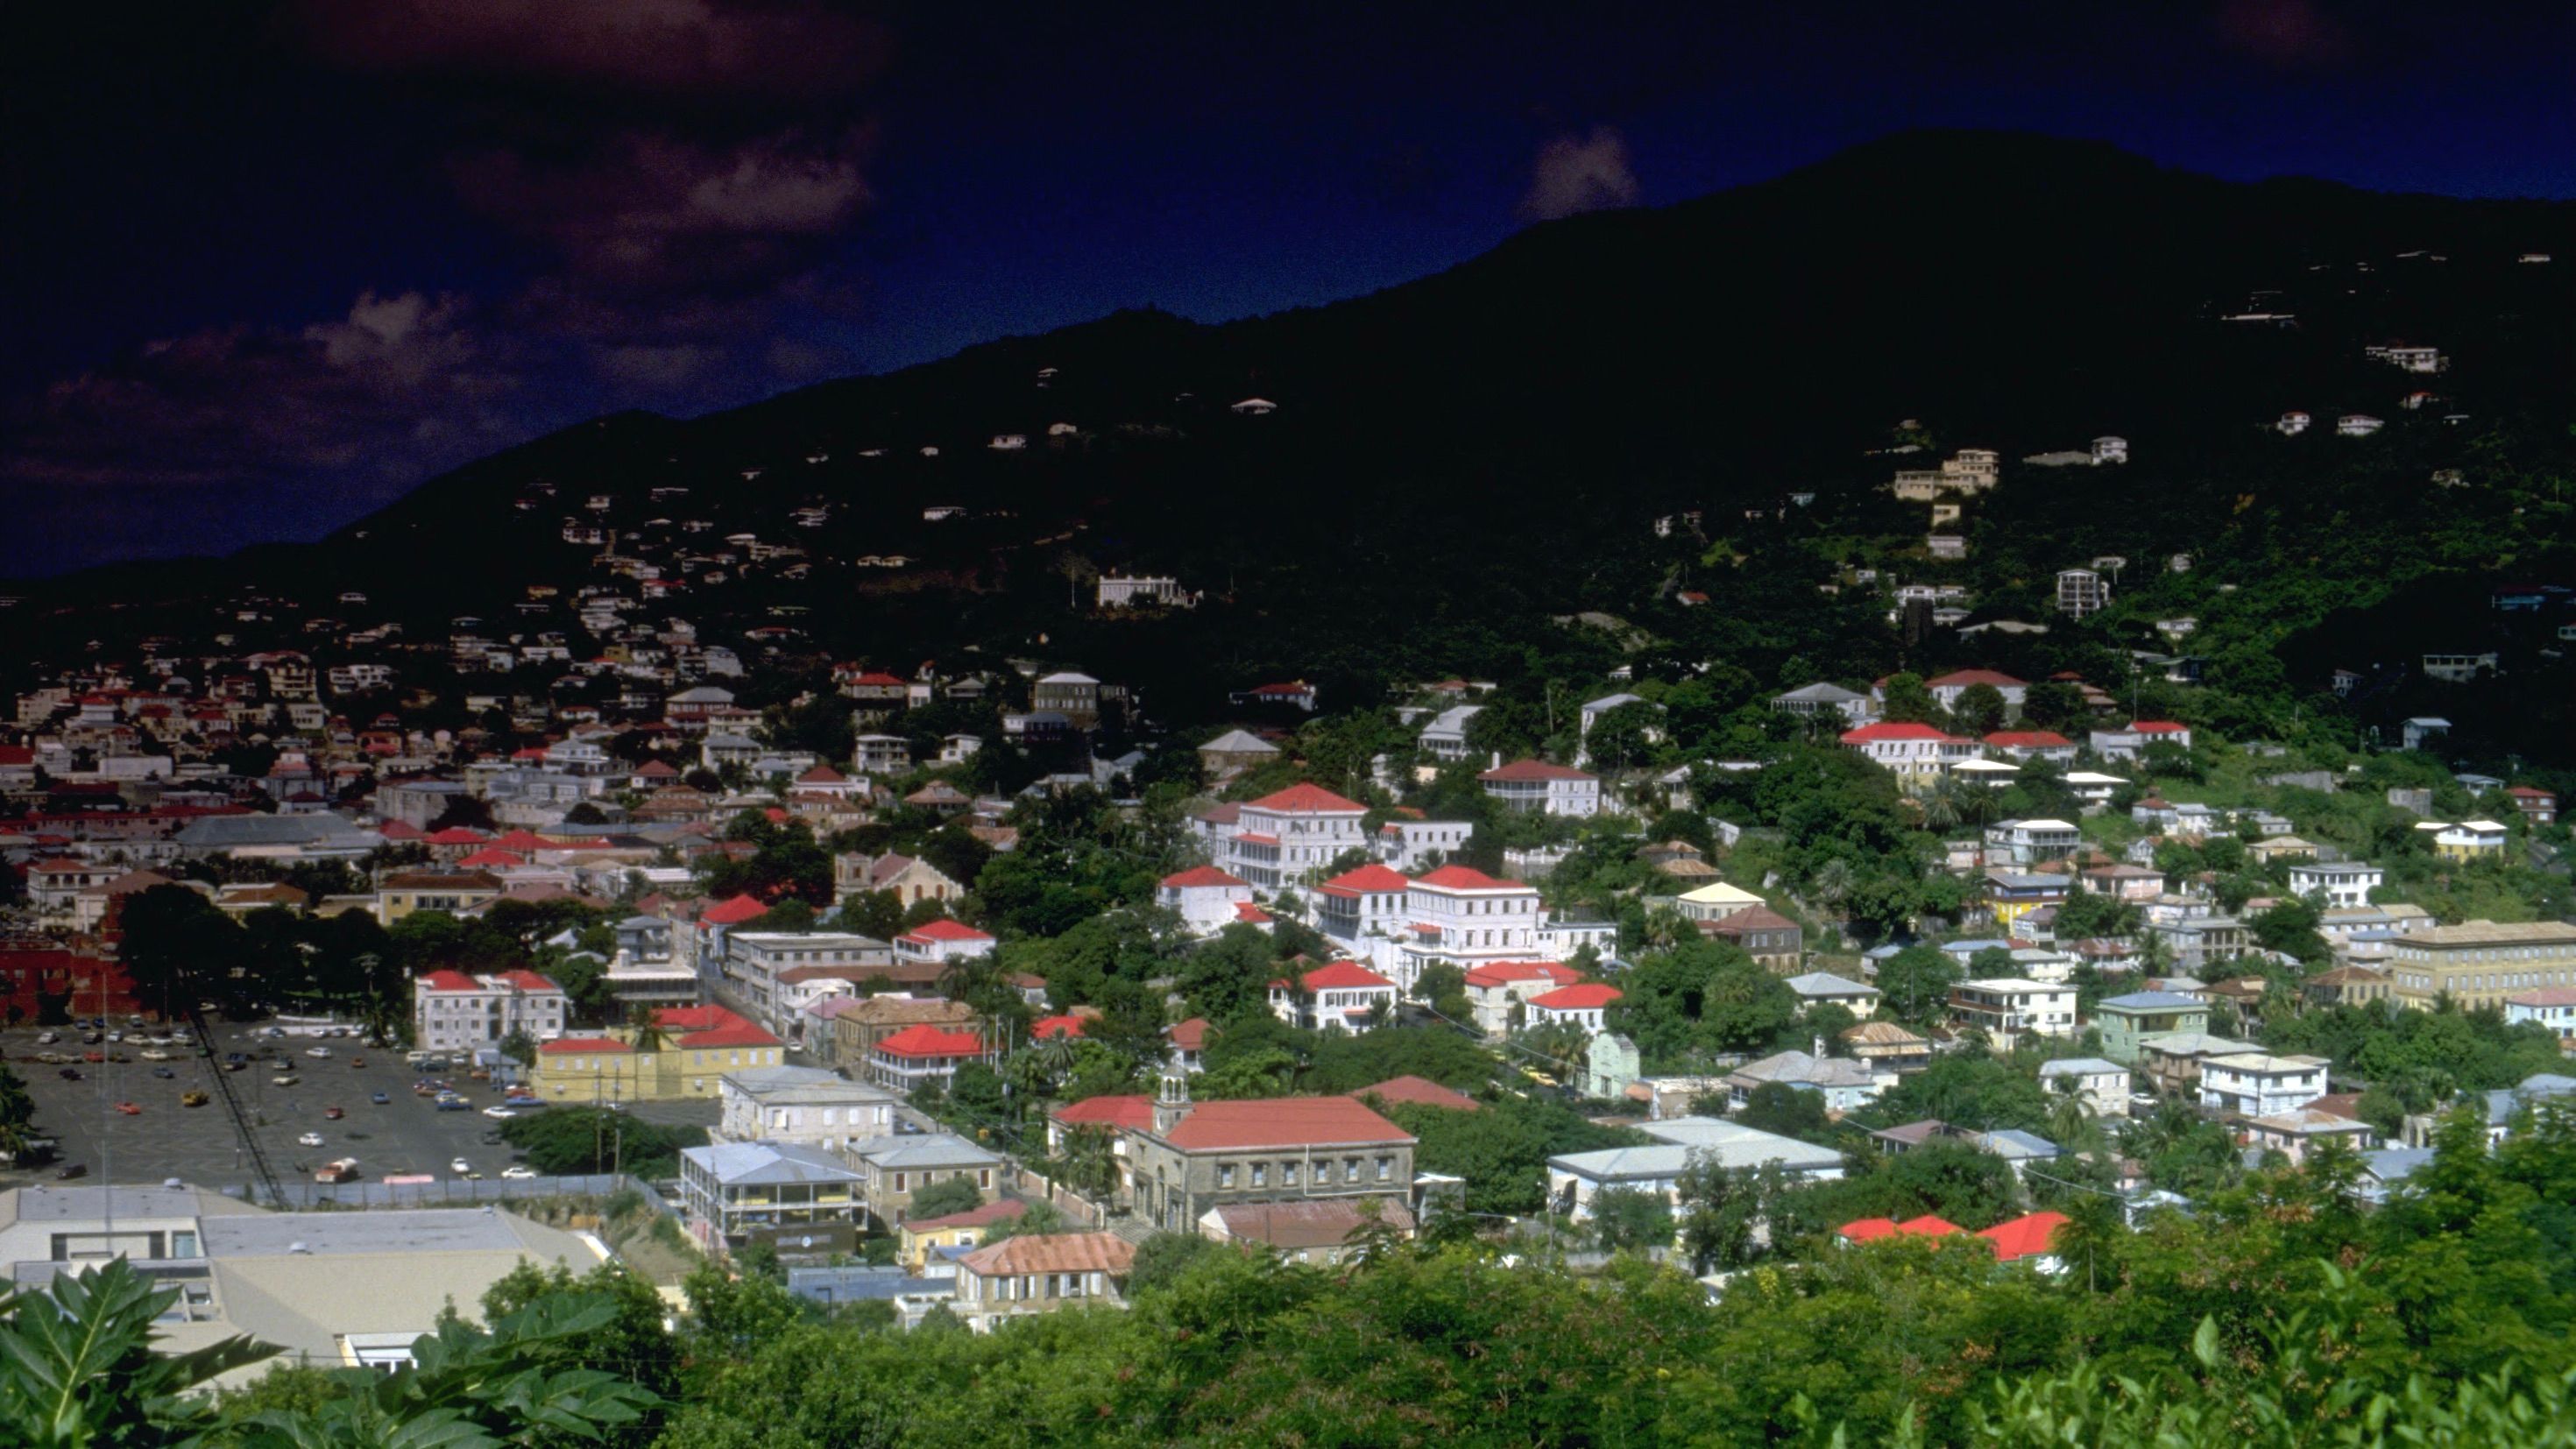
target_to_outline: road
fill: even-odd
[[[354,1157],[367,1181],[410,1172],[449,1178],[456,1158],[493,1178],[515,1158],[511,1148],[485,1138],[503,1125],[476,1112],[440,1112],[409,1090],[416,1076],[403,1066],[400,1052],[378,1053],[346,1039],[329,1042],[330,1059],[305,1057],[309,1040],[255,1041],[251,1028],[217,1024],[215,1052],[262,1052],[254,1065],[230,1076],[261,1145],[280,1177],[310,1181],[313,1169],[339,1157]],[[92,1179],[134,1184],[176,1178],[221,1189],[249,1184],[257,1175],[218,1096],[203,1108],[181,1106],[183,1091],[212,1089],[208,1076],[219,1067],[201,1056],[155,1064],[139,1059],[142,1042],[83,1047],[74,1032],[50,1048],[39,1047],[35,1028],[0,1030],[0,1052],[24,1080],[36,1105],[35,1128],[61,1141],[59,1163],[13,1175],[0,1171],[0,1187],[53,1179],[56,1165],[81,1164]],[[713,1125],[718,1105],[711,1101],[640,1104],[631,1110],[645,1121]],[[29,1060],[37,1050],[121,1052],[133,1061],[78,1065],[83,1081],[64,1081],[59,1067]],[[293,1064],[296,1086],[275,1086],[267,1052],[284,1051]],[[455,1080],[478,1109],[498,1103],[500,1093],[477,1082]],[[119,1115],[113,1105],[128,1100],[143,1109],[139,1116]],[[321,1147],[298,1145],[300,1134],[321,1133]],[[327,1120],[325,1108],[343,1107],[343,1120]],[[155,1078],[155,1066],[168,1066],[173,1078]],[[378,1090],[391,1099],[382,1106],[368,1100]],[[349,1065],[359,1055],[368,1063],[362,1070]]]

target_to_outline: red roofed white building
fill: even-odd
[[[562,1036],[569,1016],[569,995],[551,979],[535,972],[522,969],[474,976],[452,970],[433,971],[414,980],[415,1045],[421,1050],[463,1052],[498,1044],[519,1032],[540,1043]]]
[[[2106,760],[2136,760],[2151,744],[2170,744],[2187,751],[2192,746],[2193,736],[2190,727],[2174,721],[2134,721],[2123,730],[2098,730],[2090,732],[2089,743],[2094,753]]]
[[[1313,890],[1316,927],[1324,934],[1357,954],[1367,953],[1376,960],[1378,945],[1392,941],[1408,917],[1406,913],[1411,880],[1405,875],[1383,864],[1371,863],[1328,879]]]
[[[1523,1008],[1519,1014],[1526,1021],[1526,1004],[1534,998],[1582,983],[1582,972],[1554,961],[1512,960],[1481,963],[1465,972],[1465,991],[1472,1008],[1475,1024],[1489,1035],[1500,1036],[1522,1022],[1515,1021],[1515,1008]]]
[[[1535,959],[1542,951],[1541,933],[1547,918],[1536,889],[1523,883],[1492,877],[1470,867],[1449,864],[1409,882],[1405,918],[1400,928],[1398,978],[1408,989],[1424,966],[1442,961],[1464,970],[1491,961]]]
[[[952,1082],[958,1066],[968,1062],[989,1061],[999,1055],[977,1031],[947,1031],[931,1025],[919,1024],[882,1038],[870,1052],[867,1068],[871,1081],[890,1090],[907,1094],[934,1081],[944,1086]]]
[[[1918,777],[1937,776],[1955,762],[1976,757],[1978,741],[1950,735],[1932,726],[1920,723],[1881,721],[1848,731],[1839,736],[1839,742],[1893,773]]]
[[[794,778],[791,788],[794,793],[838,799],[866,798],[870,789],[868,782],[850,778],[827,763],[819,762]]]
[[[1479,773],[1478,779],[1486,794],[1513,810],[1574,817],[1590,817],[1600,812],[1601,804],[1600,778],[1580,770],[1535,759],[1523,759]]]
[[[1604,1013],[1609,1005],[1622,998],[1623,993],[1616,988],[1600,983],[1581,983],[1530,997],[1525,1005],[1527,1024],[1533,1026],[1556,1024],[1574,1025],[1588,1032],[1602,1031]]]
[[[1157,904],[1180,915],[1184,928],[1196,935],[1211,935],[1239,919],[1237,907],[1251,905],[1254,890],[1249,882],[1216,866],[1202,866],[1163,877],[1157,889]]]
[[[1344,1030],[1356,1033],[1370,1029],[1373,1013],[1378,1020],[1392,1016],[1398,992],[1393,981],[1353,961],[1337,961],[1290,979],[1273,980],[1268,991],[1272,1012],[1291,1027],[1312,1030]]]
[[[1984,737],[1983,744],[1989,752],[2022,762],[2038,759],[2059,763],[2073,763],[2077,752],[2075,743],[2063,735],[2049,731],[2018,730],[1993,732]]]
[[[926,922],[896,937],[892,945],[898,962],[945,964],[952,961],[990,954],[997,947],[997,939],[990,934],[951,919],[943,918]]]
[[[1142,1222],[1170,1231],[1195,1232],[1202,1216],[1214,1208],[1328,1198],[1346,1204],[1369,1198],[1384,1198],[1389,1219],[1408,1205],[1414,1186],[1414,1137],[1367,1106],[1349,1097],[1313,1097],[1191,1102],[1177,1080],[1167,1077],[1150,1127],[1126,1130],[1128,1207]]]
[[[1349,850],[1365,850],[1367,842],[1361,826],[1366,807],[1310,783],[1301,783],[1238,807],[1231,825],[1207,821],[1208,831],[1215,843],[1215,864],[1260,889],[1273,891],[1295,884]]]
[[[1143,1094],[1121,1094],[1088,1098],[1050,1111],[1048,1118],[1048,1151],[1061,1156],[1073,1131],[1084,1128],[1097,1128],[1111,1133],[1113,1155],[1124,1159],[1127,1133],[1150,1130],[1154,1120],[1154,1098]]]
[[[2053,1275],[2064,1271],[2063,1261],[2054,1253],[2053,1240],[2058,1230],[2066,1226],[2069,1220],[2064,1214],[2043,1210],[2001,1223],[1980,1232],[1977,1236],[1991,1244],[2000,1263],[2028,1262],[2042,1272]]]

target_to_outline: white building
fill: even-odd
[[[1514,810],[1575,817],[1590,817],[1601,811],[1600,778],[1582,771],[1533,759],[1524,759],[1481,772],[1477,777],[1486,794]]]
[[[2384,420],[2370,415],[2354,413],[2338,416],[2336,432],[2340,437],[2365,437],[2376,433],[2384,427]]]
[[[1347,850],[1367,850],[1367,841],[1361,826],[1366,807],[1310,783],[1301,783],[1240,806],[1231,825],[1216,825],[1210,832],[1216,848],[1215,865],[1265,891],[1298,884],[1307,873],[1331,863]]]
[[[1476,965],[1465,972],[1465,993],[1470,1003],[1474,1025],[1490,1036],[1499,1036],[1519,1025],[1528,1025],[1527,1004],[1532,1000],[1582,983],[1581,972],[1553,961],[1515,960]]]
[[[2532,989],[2505,998],[2503,1011],[2508,1024],[2531,1022],[2544,1026],[2559,1038],[2562,1051],[2576,1052],[2576,987],[2559,986]]]
[[[2422,672],[2426,677],[2452,683],[2473,683],[2483,674],[2491,676],[2498,671],[2500,660],[2496,651],[2475,653],[2426,654],[2422,656]]]
[[[1348,953],[1396,973],[1410,984],[1410,974],[1401,968],[1398,942],[1407,932],[1409,895],[1412,883],[1404,874],[1383,864],[1371,863],[1328,879],[1312,891],[1315,927]]]
[[[2024,1036],[2057,1037],[2075,1035],[2079,1030],[2076,988],[2069,985],[2043,983],[2025,978],[2008,977],[1961,981],[1953,988],[1948,1009],[1953,1023],[1963,1029],[1973,1027],[1984,1031],[1996,1052],[2010,1052]]]
[[[2110,597],[2109,585],[2094,570],[2078,568],[2060,571],[2056,576],[2056,604],[2059,611],[2079,619],[2107,608]]]
[[[435,970],[414,980],[414,1041],[421,1050],[462,1052],[497,1044],[517,1033],[541,1043],[562,1036],[569,1014],[569,996],[555,982],[535,972],[522,969],[483,975],[469,975],[453,970]]]
[[[855,933],[750,931],[727,930],[719,971],[746,1015],[763,1027],[784,1037],[792,1033],[809,998],[835,988],[815,983],[828,980],[825,970],[891,966],[894,957],[887,942]],[[797,983],[782,983],[780,977],[794,970],[800,974]]]
[[[1918,777],[1937,776],[1953,762],[1975,757],[1979,745],[1974,740],[1953,736],[1932,726],[1918,723],[1881,721],[1842,733],[1839,742],[1893,773]]]
[[[1177,578],[1165,576],[1123,576],[1101,575],[1096,584],[1098,606],[1104,609],[1152,606],[1169,607],[1193,607],[1198,597],[1184,588]]]
[[[1444,762],[1453,762],[1465,758],[1468,751],[1466,733],[1469,722],[1484,709],[1482,705],[1457,705],[1439,712],[1421,731],[1418,742],[1423,751]]]
[[[1250,883],[1215,866],[1205,866],[1163,877],[1157,888],[1157,904],[1180,915],[1185,929],[1196,935],[1213,935],[1227,925],[1246,918],[1242,910],[1252,905],[1253,889]]]
[[[720,1115],[715,1134],[717,1140],[739,1142],[765,1141],[835,1152],[851,1143],[895,1132],[895,1098],[884,1089],[817,1068],[782,1065],[737,1071],[723,1076],[719,1081]]]
[[[2129,461],[2129,445],[2126,439],[2115,435],[2105,435],[2093,439],[2091,443],[2092,460],[2097,465],[2124,464]]]
[[[1396,819],[1380,825],[1374,846],[1379,860],[1396,871],[1409,871],[1435,864],[1465,846],[1474,829],[1473,821]]]
[[[2362,907],[2370,904],[2371,893],[2385,883],[2384,868],[2360,862],[2302,862],[2289,866],[2289,886],[2294,895],[2319,897],[2328,908]]]
[[[1548,1159],[1549,1207],[1582,1222],[1590,1217],[1594,1197],[1605,1188],[1628,1188],[1675,1199],[1678,1180],[1695,1162],[1711,1162],[1723,1168],[1752,1170],[1775,1164],[1790,1176],[1803,1181],[1838,1180],[1844,1173],[1842,1154],[1834,1150],[1725,1120],[1702,1117],[1683,1117],[1640,1124],[1639,1129],[1658,1139],[1654,1144],[1563,1155]]]
[[[1424,966],[1441,961],[1466,969],[1491,961],[1535,958],[1543,949],[1539,933],[1546,920],[1537,889],[1524,883],[1494,878],[1468,867],[1450,864],[1408,883],[1398,976],[1408,988]]]
[[[1985,829],[1987,864],[2035,865],[2069,858],[2083,846],[2080,828],[2069,822],[2046,818],[2001,821]]]
[[[990,954],[999,943],[992,935],[952,919],[942,918],[926,922],[896,937],[892,945],[894,959],[900,962],[945,964],[953,961]]]
[[[2124,729],[2090,731],[2089,739],[2090,747],[2096,755],[2106,760],[2137,760],[2147,746],[2157,743],[2169,743],[2186,750],[2192,746],[2192,732],[2188,726],[2173,721],[2134,721]]]
[[[1530,997],[1525,1004],[1525,1018],[1528,1026],[1570,1025],[1595,1034],[1603,1029],[1606,1009],[1624,996],[1618,989],[1603,983],[1586,982],[1562,987]]]
[[[2127,1116],[2133,1079],[2128,1068],[2102,1058],[2072,1058],[2048,1061],[2038,1070],[2042,1087],[2054,1094],[2075,1096],[2084,1102],[2088,1109],[2099,1116]]]
[[[2278,1056],[2262,1052],[2248,1052],[2212,1057],[2202,1062],[2199,1079],[2200,1103],[2204,1111],[2235,1114],[2246,1118],[2267,1117],[2294,1111],[2328,1092],[2326,1059],[2301,1055]]]
[[[1353,961],[1337,961],[1303,973],[1295,978],[1274,980],[1268,989],[1271,1012],[1287,1025],[1303,1030],[1342,1030],[1356,1033],[1370,1029],[1372,1022],[1392,1015],[1398,991],[1393,981]]]

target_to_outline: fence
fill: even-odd
[[[647,1183],[624,1174],[592,1174],[513,1179],[477,1180],[445,1178],[419,1183],[354,1182],[338,1184],[292,1182],[279,1185],[285,1201],[269,1205],[296,1211],[330,1207],[350,1209],[400,1209],[473,1205],[567,1196],[607,1197],[621,1190],[637,1190],[658,1213],[672,1214],[673,1210]],[[266,1198],[265,1192],[253,1192],[254,1199]]]

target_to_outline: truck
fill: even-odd
[[[358,1175],[358,1164],[355,1158],[342,1158],[334,1161],[315,1171],[313,1180],[322,1184],[338,1184],[353,1181]]]

